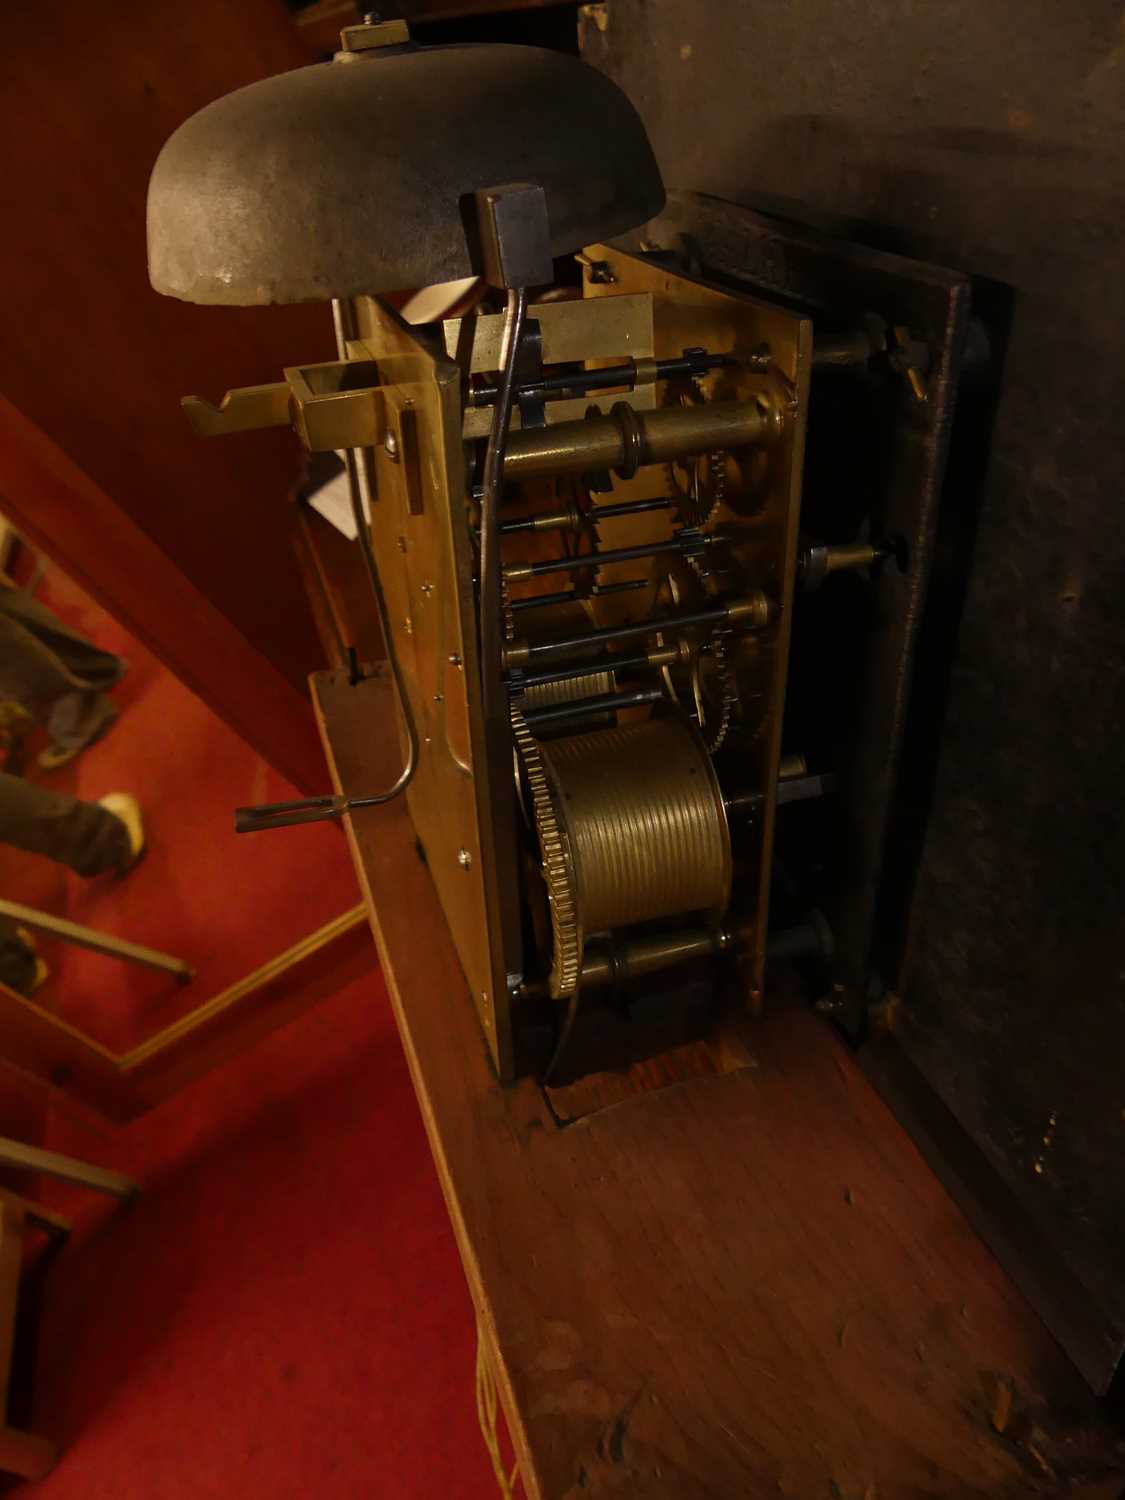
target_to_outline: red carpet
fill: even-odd
[[[76,1219],[77,1233],[48,1271],[35,1396],[38,1429],[66,1444],[61,1464],[35,1491],[47,1500],[285,1500],[289,1497],[491,1500],[497,1492],[475,1422],[472,1308],[382,983],[373,973],[123,1130],[58,1099],[52,1104],[45,1145],[133,1173],[145,1186],[136,1208],[48,1183],[39,1196]],[[113,1047],[131,1046],[357,902],[358,892],[342,836],[325,825],[239,838],[230,830],[233,805],[293,795],[246,745],[65,580],[51,571],[38,596],[68,622],[129,659],[133,669],[115,693],[124,713],[108,738],[47,781],[91,798],[119,788],[137,792],[148,817],[150,853],[128,879],[85,881],[47,862],[0,847],[0,889],[19,900],[187,957],[200,971],[188,988],[104,957],[50,942],[42,946],[55,971],[38,998]]]
[[[0,890],[13,899],[181,957],[198,970],[195,980],[184,988],[171,978],[58,942],[41,943],[53,975],[35,999],[115,1050],[124,1050],[228,986],[358,902],[358,890],[341,831],[323,824],[257,835],[234,835],[231,812],[236,805],[294,797],[296,792],[114,622],[56,570],[50,568],[36,596],[70,626],[130,662],[131,670],[112,694],[123,713],[106,737],[66,767],[46,775],[28,757],[28,774],[46,785],[92,800],[114,789],[134,792],[145,813],[149,849],[142,864],[123,881],[110,876],[86,880],[48,861],[0,846]]]
[[[146,1186],[132,1211],[56,1187],[51,1199],[67,1212],[83,1205],[87,1229],[55,1262],[48,1274],[36,1396],[39,1427],[68,1444],[60,1466],[34,1492],[48,1500],[290,1500],[392,1497],[402,1500],[495,1500],[496,1489],[477,1428],[472,1386],[474,1337],[470,1302],[383,986],[376,976],[349,987],[239,1060],[209,1076],[125,1130],[87,1127],[59,1110],[48,1144],[135,1172]]]

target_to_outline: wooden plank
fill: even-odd
[[[23,1241],[26,1219],[23,1203],[14,1195],[0,1195],[0,1424],[6,1421],[22,1265]]]
[[[357,906],[298,942],[260,968],[119,1059],[120,1075],[129,1099],[130,1118],[166,1098],[196,1078],[239,1053],[373,967],[375,959],[362,906]]]
[[[0,1135],[0,1164],[27,1172],[52,1178],[116,1197],[127,1202],[133,1201],[140,1192],[140,1184],[123,1174],[84,1161]]]
[[[114,1120],[129,1117],[129,1103],[120,1078],[117,1055],[45,1009],[7,987],[0,984],[0,1054],[6,1062],[48,1087],[59,1087],[70,1096]]]
[[[126,1054],[116,1054],[36,1004],[0,984],[0,1056],[44,1085],[59,1087],[70,1096],[114,1120],[126,1122],[165,1099],[199,1076],[228,1060],[372,968],[375,959],[362,906],[356,906],[314,932]]]
[[[0,1063],[0,1133],[31,1142],[42,1142],[46,1128],[49,1098],[49,1085],[5,1061]]]
[[[1092,1481],[1121,1470],[1072,1368],[978,1239],[833,1033],[806,1010],[773,1012],[755,1028],[747,1064],[625,1099],[561,1129],[534,1083],[499,1088],[403,804],[352,814],[348,831],[422,1111],[476,1308],[492,1348],[498,1386],[530,1500],[622,1495],[680,1500],[831,1495],[884,1500],[1041,1495],[1066,1464],[1066,1484],[1085,1463]],[[316,679],[318,710],[338,789],[357,792],[389,769],[396,749],[379,730],[394,721],[384,677],[351,688],[338,673]]]
[[[70,1233],[70,1225],[67,1221],[12,1193],[0,1190],[0,1470],[31,1479],[41,1478],[52,1468],[57,1458],[57,1445],[46,1439],[7,1426],[7,1415],[18,1312],[25,1230],[28,1222],[34,1222],[59,1241]]]
[[[6,1189],[0,1189],[0,1198],[15,1209],[23,1213],[26,1222],[42,1230],[55,1242],[60,1242],[68,1238],[73,1228],[72,1221],[36,1202]]]
[[[58,1456],[58,1446],[50,1440],[6,1426],[0,1426],[0,1470],[17,1475],[29,1480],[36,1480],[45,1477],[56,1464]]]

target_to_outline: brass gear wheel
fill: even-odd
[[[541,856],[541,870],[547,889],[551,920],[553,953],[549,987],[552,998],[565,999],[577,995],[581,971],[583,940],[568,840],[557,813],[554,795],[538,745],[519,709],[513,706],[510,711],[513,740],[523,771]]]
[[[505,641],[511,644],[516,638],[516,626],[510,591],[501,571],[500,588],[500,596],[503,632]]]
[[[692,671],[692,689],[696,707],[696,716],[709,754],[713,756],[720,750],[726,739],[735,709],[739,706],[740,700],[736,678],[728,660],[724,636],[717,630],[710,643],[710,658],[714,668],[717,686],[718,712],[712,723],[712,716],[704,706],[707,695],[702,679],[700,653],[696,653]]]
[[[667,694],[694,718],[709,754],[713,757],[726,741],[735,713],[741,706],[738,679],[729,659],[726,632],[716,628],[708,640],[697,640],[686,679],[673,668],[663,667],[662,674]],[[711,572],[705,557],[688,554],[684,560],[706,595]],[[679,605],[678,583],[671,572],[663,582],[673,603]],[[712,669],[712,682],[704,683],[702,659],[706,652]],[[660,634],[658,641],[664,645],[664,637]]]
[[[708,525],[725,497],[727,482],[726,455],[721,451],[712,451],[684,461],[675,460],[666,466],[670,492],[676,499],[679,516],[684,527],[698,529]],[[681,406],[701,405],[708,399],[698,380],[691,378],[681,383],[678,399]]]

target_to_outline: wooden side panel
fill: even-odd
[[[808,1011],[776,1012],[752,1030],[747,1065],[630,1098],[560,1129],[531,1080],[504,1091],[491,1070],[473,1008],[402,801],[351,816],[350,836],[419,1100],[530,1500],[589,1500],[610,1495],[642,1500],[835,1496],[946,1500],[1068,1492],[1075,1475],[1121,1484],[1120,1459],[1071,1368],[1030,1308],[976,1237],[837,1038]],[[340,789],[354,792],[386,772],[398,748],[372,727],[389,721],[386,681],[374,677],[357,689],[325,676],[317,685],[318,706]]]
[[[145,209],[148,174],[166,137],[194,111],[228,91],[308,61],[281,0],[204,0],[182,7],[129,0],[96,9],[65,0],[46,11],[29,0],[14,0],[0,9],[0,134],[6,231],[0,246],[0,283],[4,290],[0,392],[49,435],[295,687],[323,661],[289,542],[286,494],[300,464],[296,440],[284,431],[207,442],[192,435],[178,405],[184,393],[220,395],[230,386],[279,379],[283,366],[333,357],[330,314],[321,307],[237,309],[195,307],[158,295],[148,286]],[[77,550],[97,527],[98,519],[78,508],[44,549],[63,563],[58,548]],[[19,524],[38,502],[33,491],[7,497]]]
[[[118,1060],[130,1118],[164,1100],[195,1079],[227,1061],[355,979],[372,972],[376,962],[362,907],[356,907],[312,934],[265,965]]]
[[[6,1063],[48,1087],[56,1087],[112,1119],[128,1118],[129,1111],[120,1078],[117,1055],[6,986],[0,985],[0,1054]]]
[[[372,971],[374,957],[362,907],[355,907],[306,937],[234,985],[211,998],[128,1053],[116,1054],[28,999],[0,984],[0,1100],[16,1087],[25,1095],[54,1088],[121,1123],[132,1119],[202,1075],[234,1057],[348,983]],[[32,1139],[41,1140],[41,1126]]]

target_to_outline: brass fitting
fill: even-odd
[[[504,462],[505,480],[521,480],[542,475],[613,470],[628,479],[641,467],[707,452],[776,444],[784,430],[785,414],[780,404],[767,395],[744,402],[714,402],[640,412],[625,402],[618,402],[608,414],[537,429],[521,430],[510,435]]]

